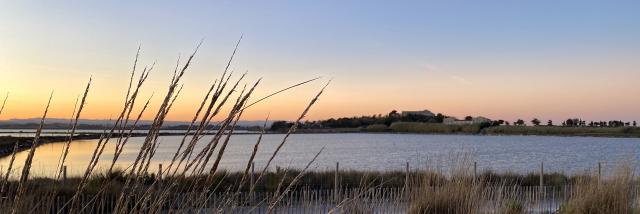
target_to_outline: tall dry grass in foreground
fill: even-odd
[[[561,207],[560,213],[571,214],[622,213],[640,213],[640,208],[636,198],[638,189],[637,182],[633,178],[634,175],[631,167],[627,166],[617,169],[614,175],[607,179],[601,180],[594,176],[580,179],[574,186],[571,199]]]
[[[196,130],[194,134],[186,133],[170,165],[158,174],[169,175],[161,182],[157,179],[148,180],[150,163],[153,159],[157,149],[162,142],[158,141],[160,130],[174,103],[178,98],[182,89],[181,79],[188,70],[202,42],[198,44],[194,51],[182,65],[179,58],[163,99],[155,115],[151,126],[133,163],[124,169],[124,176],[108,177],[95,184],[96,167],[100,161],[107,144],[116,144],[114,154],[108,174],[112,173],[122,151],[148,105],[148,100],[136,118],[132,120],[132,116],[138,95],[154,65],[146,66],[135,81],[140,48],[136,54],[126,95],[124,104],[112,127],[104,131],[97,143],[87,167],[77,183],[71,197],[61,205],[52,203],[59,194],[58,190],[34,195],[30,180],[30,168],[38,146],[38,141],[50,106],[47,104],[38,129],[23,167],[15,188],[4,188],[8,173],[3,180],[1,205],[4,211],[12,213],[30,213],[35,211],[52,210],[57,213],[80,213],[91,212],[97,201],[106,191],[113,192],[114,179],[123,179],[117,193],[117,199],[110,209],[111,213],[141,213],[182,212],[205,209],[212,191],[216,189],[217,184],[214,178],[218,171],[218,165],[223,157],[228,143],[243,112],[252,106],[270,97],[296,87],[318,79],[313,79],[296,84],[250,102],[253,94],[259,85],[260,79],[251,84],[241,86],[246,74],[231,82],[233,74],[229,69],[241,40],[241,36],[219,79],[213,82],[192,120],[189,131]],[[91,79],[87,85],[78,108],[74,110],[67,144],[61,154],[57,176],[59,178],[71,146],[76,126],[87,99],[91,84]],[[295,175],[292,183],[284,187],[275,200],[264,203],[270,207],[275,206],[287,193],[291,187],[306,171],[302,170]],[[190,204],[174,204],[168,199],[180,196],[175,193],[200,195]],[[323,92],[326,85],[313,98],[302,112],[298,120],[302,120]],[[287,141],[288,136],[296,130],[295,125],[283,139],[264,169],[262,176],[280,149]],[[188,185],[178,186],[180,179],[195,177],[195,181]],[[88,202],[84,196],[89,187],[97,189]],[[205,129],[211,124],[219,125],[220,129],[214,131]],[[213,136],[207,143],[201,141],[206,133]],[[197,144],[205,144],[204,149],[197,151],[193,150]],[[249,162],[258,150],[259,138]],[[255,186],[254,183],[246,184],[242,181],[240,188],[244,185]],[[226,106],[230,108],[225,114],[221,114]],[[316,159],[310,159],[309,165]],[[4,108],[5,98],[0,113]],[[52,93],[49,102],[54,98]],[[129,126],[131,120],[133,125]]]
[[[447,172],[432,170],[428,170],[420,176],[413,179],[409,193],[411,195],[408,213],[425,214],[445,213],[452,214],[485,213],[498,213],[511,214],[524,213],[525,200],[519,195],[520,191],[519,186],[512,183],[507,183],[506,180],[492,180],[493,178],[486,176],[491,174],[486,173],[477,178],[472,169],[473,163],[468,153],[460,155],[452,155],[449,160],[450,166]]]

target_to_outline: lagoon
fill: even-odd
[[[291,136],[271,166],[301,168],[319,151],[324,148],[323,152],[312,166],[312,170],[333,170],[338,161],[341,169],[370,170],[404,170],[407,161],[411,168],[433,168],[446,170],[448,166],[454,165],[462,159],[469,158],[476,162],[480,170],[489,169],[497,171],[530,172],[538,170],[542,161],[546,172],[576,173],[595,168],[600,161],[606,173],[623,162],[636,162],[640,157],[640,138],[567,137],[545,136],[496,136],[474,135],[447,135],[372,133],[341,133],[339,134],[295,134]],[[233,171],[237,171],[244,168],[258,136],[254,134],[233,135],[221,162],[221,168]],[[32,176],[49,177],[54,175],[64,143],[44,144],[37,148],[32,168]],[[79,140],[72,142],[67,164],[70,176],[81,174],[89,161],[98,140]],[[158,163],[168,164],[177,148],[182,136],[160,136],[160,146],[152,161],[155,166],[151,171],[156,171]],[[283,134],[266,134],[255,159],[256,169],[262,168],[270,156],[284,136]],[[127,168],[135,158],[145,138],[135,137],[130,140],[117,164],[119,168]],[[115,140],[111,140],[99,162],[98,170],[107,168],[112,158]],[[24,151],[17,154],[14,174],[18,174],[28,152]],[[7,167],[10,157],[0,158],[0,166],[3,172]],[[195,148],[198,152],[212,136],[205,136]]]

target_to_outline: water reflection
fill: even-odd
[[[533,136],[484,136],[393,134],[294,134],[274,161],[274,166],[302,168],[324,146],[324,151],[313,166],[314,170],[331,170],[338,161],[342,168],[365,170],[403,170],[406,162],[410,162],[411,167],[445,167],[450,164],[451,154],[470,153],[481,169],[491,169],[501,171],[527,172],[537,170],[541,161],[545,162],[545,171],[579,172],[596,166],[598,162],[602,162],[607,170],[618,161],[625,160],[638,161],[640,152],[640,139],[630,138],[557,137]],[[240,170],[247,164],[247,160],[256,141],[258,135],[234,135],[231,140],[220,164],[221,169]],[[55,143],[41,146],[37,149],[32,169],[32,176],[54,176],[64,143]],[[97,140],[81,140],[72,143],[67,163],[69,175],[77,175],[83,173],[96,145]],[[166,165],[173,156],[182,136],[164,136],[159,138],[160,146],[153,160],[151,171],[156,171],[158,162]],[[257,169],[262,168],[284,135],[280,134],[265,135],[255,160]],[[143,138],[132,138],[125,148],[116,166],[125,168],[132,164],[142,144]],[[115,141],[111,141],[107,146],[96,170],[105,170],[112,160]],[[27,155],[26,151],[17,153],[15,173],[19,171]],[[196,151],[200,150],[212,137],[206,135],[196,147]],[[7,168],[9,157],[0,159],[3,171]]]

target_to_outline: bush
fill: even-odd
[[[372,124],[374,125],[370,125],[363,129],[363,131],[372,132],[382,132],[391,130],[389,128],[389,127],[383,124]]]
[[[392,131],[399,132],[424,133],[436,133],[440,134],[459,133],[475,134],[480,132],[483,127],[483,124],[461,125],[450,125],[438,123],[430,123],[408,122],[396,122],[391,124],[390,128]]]

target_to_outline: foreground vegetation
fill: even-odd
[[[239,40],[220,78],[212,82],[197,109],[170,163],[161,173],[168,179],[150,179],[149,167],[160,143],[158,139],[166,118],[180,94],[183,85],[181,79],[190,66],[202,42],[198,45],[193,53],[182,63],[178,60],[166,92],[145,135],[143,144],[136,152],[134,161],[119,176],[114,168],[128,141],[132,137],[150,103],[150,97],[141,105],[138,96],[150,73],[154,69],[154,65],[147,66],[140,72],[136,72],[140,48],[136,55],[122,109],[111,127],[105,130],[99,139],[87,167],[81,176],[68,184],[64,183],[58,188],[49,189],[49,182],[45,179],[35,179],[29,175],[36,150],[44,140],[41,136],[53,95],[49,99],[34,137],[28,146],[28,153],[23,164],[14,163],[17,150],[13,149],[8,168],[0,181],[0,207],[4,213],[31,213],[35,212],[76,213],[94,212],[90,207],[96,206],[100,197],[112,193],[116,199],[109,206],[109,213],[164,213],[168,209],[174,212],[187,212],[207,207],[210,196],[220,173],[219,165],[231,137],[244,111],[264,100],[295,87],[317,80],[317,78],[301,82],[257,99],[250,99],[261,80],[242,86],[246,73],[232,81],[233,72],[227,72],[238,48]],[[247,167],[240,178],[236,192],[249,187],[251,192],[263,178],[268,176],[267,169],[286,142],[291,133],[295,132],[297,125],[293,125],[288,131],[259,174],[264,175],[250,180],[248,176],[249,166],[260,147],[262,135],[257,136],[256,143],[252,150],[251,156],[247,157]],[[64,177],[65,162],[82,113],[91,87],[90,78],[83,93],[72,113],[65,148],[61,152],[54,178],[58,180]],[[263,203],[271,213],[275,206],[290,190],[304,174],[306,168],[293,175],[288,186],[278,185],[278,192],[272,200]],[[107,144],[115,144],[112,160],[105,176],[100,177],[96,167],[103,155]],[[186,193],[193,195],[188,204],[179,204],[171,207],[173,197],[179,197],[172,193]],[[300,115],[297,122],[303,119],[323,92],[328,82],[309,102]],[[60,204],[57,197],[59,194],[71,195]],[[83,200],[86,193],[93,193],[90,200]],[[203,144],[204,148],[196,152],[196,144]],[[313,163],[321,151],[309,161],[307,167]],[[208,130],[211,124],[221,128],[217,130]],[[7,97],[0,108],[0,117],[4,108]],[[15,181],[8,182],[9,177],[20,177]],[[212,135],[210,139],[202,140],[205,134]],[[15,166],[20,172],[12,175]],[[263,134],[267,122],[261,129]],[[184,178],[194,182],[183,182]],[[15,148],[21,144],[15,143]]]
[[[569,175],[558,173],[547,173],[542,176],[543,186],[540,186],[540,175],[536,173],[521,174],[508,172],[498,173],[487,171],[474,175],[469,167],[455,166],[445,171],[440,171],[425,169],[406,171],[375,172],[367,171],[341,171],[336,175],[334,171],[307,171],[301,178],[295,179],[303,170],[289,169],[280,169],[276,171],[268,171],[263,174],[251,174],[249,181],[261,177],[260,181],[248,186],[240,186],[244,173],[220,171],[211,177],[212,185],[206,185],[203,181],[208,179],[206,175],[183,177],[160,177],[154,173],[141,176],[139,185],[148,189],[158,184],[173,183],[175,190],[164,197],[179,200],[187,196],[191,199],[194,193],[191,189],[206,189],[209,195],[228,204],[224,206],[209,202],[196,206],[211,207],[220,210],[244,212],[247,206],[252,209],[265,209],[264,204],[256,201],[265,200],[272,200],[287,188],[287,203],[277,205],[281,207],[304,205],[319,203],[327,209],[334,209],[352,213],[366,213],[383,210],[386,203],[386,207],[410,213],[528,213],[533,209],[543,209],[561,213],[633,213],[637,208],[633,202],[638,198],[637,188],[640,183],[633,178],[631,168],[623,168],[608,176],[602,176],[592,173]],[[129,176],[125,171],[115,170],[111,173],[98,173],[91,176],[81,194],[83,200],[109,201],[113,203],[124,189]],[[74,197],[76,189],[83,179],[77,177],[67,179],[33,178],[24,183],[32,190],[25,196],[29,203],[38,204],[37,200],[69,199]],[[5,184],[4,194],[10,194],[17,189],[18,182],[12,180]],[[172,212],[179,212],[181,206],[168,201],[162,206],[166,210],[177,209]],[[539,208],[541,202],[552,200],[558,205]],[[97,202],[86,209],[95,211],[102,209]],[[304,197],[308,194],[320,194],[316,198]],[[306,207],[312,210],[319,207]],[[113,206],[106,210],[113,211]],[[369,204],[377,200],[376,204]]]
[[[318,190],[334,189],[337,185],[341,188],[347,189],[358,188],[365,184],[381,188],[405,188],[407,176],[413,180],[420,180],[424,178],[429,178],[431,184],[442,185],[448,179],[446,174],[425,170],[417,170],[408,172],[402,171],[363,171],[349,170],[336,172],[332,171],[309,171],[305,173],[293,184],[293,177],[301,173],[300,169],[280,169],[276,171],[267,171],[263,173],[251,173],[249,180],[261,177],[263,178],[249,186],[240,186],[238,182],[245,176],[242,172],[232,172],[224,171],[216,172],[212,177],[216,188],[211,187],[211,192],[222,192],[239,189],[244,192],[252,190],[262,192],[275,192],[279,185],[291,186],[292,190],[304,188]],[[476,182],[494,186],[503,185],[525,187],[538,186],[540,175],[534,172],[525,174],[507,172],[499,173],[488,171],[483,171],[477,175]],[[109,173],[105,172],[93,175],[86,181],[88,185],[82,192],[86,194],[110,193],[115,194],[121,190],[128,177],[125,171],[117,169]],[[58,195],[64,195],[71,196],[82,179],[78,177],[71,177],[64,179],[60,179],[44,177],[35,177],[27,181],[27,185],[35,187],[41,193],[54,192]],[[175,181],[177,186],[183,186],[196,185],[198,181],[205,178],[200,176],[180,177],[160,177],[153,173],[142,176],[142,182],[146,184],[159,183],[165,181]],[[544,185],[557,187],[574,184],[584,179],[585,175],[567,175],[553,172],[543,174]],[[17,182],[13,180],[6,180],[5,187],[10,189],[17,186]],[[102,190],[101,188],[104,183],[109,183],[109,188]],[[464,179],[473,179],[468,176]],[[336,184],[336,175],[338,183]]]
[[[618,169],[615,174],[605,178],[600,178],[595,175],[586,174],[576,178],[571,184],[558,189],[540,187],[531,189],[505,184],[497,185],[471,179],[467,176],[454,176],[443,182],[434,183],[432,179],[426,179],[418,180],[418,185],[411,190],[411,197],[408,210],[409,213],[528,213],[534,212],[540,213],[586,214],[607,213],[638,213],[640,206],[634,201],[638,200],[638,181],[633,179],[633,172],[628,168]]]

